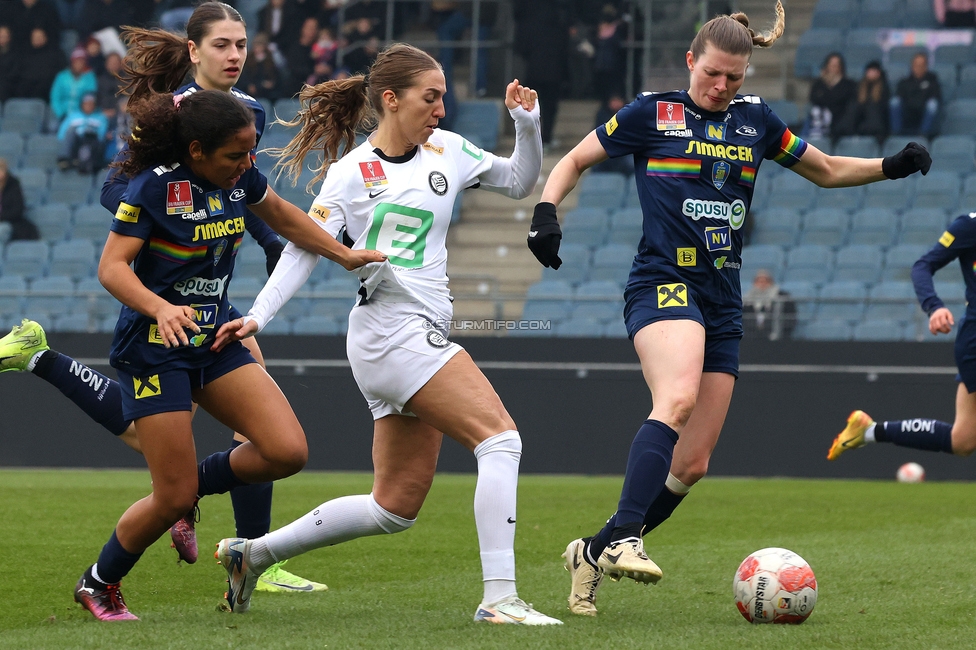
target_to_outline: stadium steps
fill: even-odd
[[[797,79],[794,74],[794,58],[800,35],[809,29],[817,0],[790,0],[784,3],[786,14],[786,27],[784,35],[772,48],[766,49],[755,48],[750,64],[754,72],[748,76],[742,90],[771,100],[786,99],[804,105],[808,102],[810,82],[803,79]],[[765,0],[741,0],[736,3],[737,9],[748,14],[752,28],[765,30],[771,22],[773,2]]]

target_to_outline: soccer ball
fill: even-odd
[[[815,607],[818,595],[816,578],[810,566],[802,557],[786,549],[773,547],[757,551],[748,556],[739,566],[733,581],[733,590],[737,608],[744,618],[752,623],[800,624],[806,619]]]
[[[925,475],[924,468],[919,464],[914,462],[910,462],[902,465],[897,472],[897,481],[903,483],[919,483],[924,481]]]

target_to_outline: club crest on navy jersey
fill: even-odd
[[[712,182],[716,189],[721,190],[729,176],[731,170],[731,166],[728,162],[722,161],[716,161],[712,167]]]

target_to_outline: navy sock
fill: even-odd
[[[93,420],[107,429],[115,435],[121,435],[128,428],[130,421],[124,419],[122,409],[121,390],[117,382],[63,354],[49,349],[39,357],[32,372],[57,388],[80,408]]]
[[[118,539],[115,530],[112,535],[101,551],[96,565],[99,578],[105,584],[114,584],[119,582],[134,566],[142,555],[128,552],[122,546]]]
[[[910,419],[906,420],[877,423],[875,430],[875,438],[877,442],[890,442],[896,445],[930,451],[940,451],[952,454],[952,442],[951,438],[952,424],[932,419]]]
[[[270,529],[273,486],[272,481],[253,484],[243,485],[229,490],[235,517],[237,537],[252,539],[260,537],[268,533]],[[243,443],[234,439],[231,449],[235,448]]]
[[[672,492],[665,487],[651,505],[644,518],[642,534],[645,535],[665,521],[682,501],[686,495],[685,494],[679,495]]]
[[[608,521],[604,528],[588,542],[587,552],[594,561],[612,541],[640,535],[640,530],[649,509],[662,491],[669,471],[674,447],[678,436],[670,427],[656,420],[647,420],[635,436],[628,459],[627,471],[617,511]]]
[[[230,455],[233,448],[212,454],[198,464],[198,498],[213,494],[223,494],[235,488],[246,484],[235,475],[230,464]]]

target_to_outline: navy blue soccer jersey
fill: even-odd
[[[595,131],[609,157],[633,156],[638,194],[643,214],[643,233],[628,283],[688,283],[711,303],[741,307],[740,270],[743,226],[751,204],[755,178],[762,161],[768,158],[788,167],[796,163],[806,150],[806,142],[796,137],[759,96],[737,95],[726,111],[716,113],[701,110],[684,90],[661,93],[644,93]]]
[[[915,263],[912,269],[912,279],[917,297],[924,312],[930,315],[937,309],[945,306],[934,290],[933,274],[953,260],[958,258],[966,288],[966,297],[967,303],[966,320],[976,319],[976,212],[956,218],[947,228],[933,248]]]
[[[233,189],[224,190],[195,175],[185,165],[176,164],[145,170],[130,181],[111,226],[113,232],[145,240],[134,262],[134,272],[147,288],[172,304],[193,306],[201,333],[191,337],[190,347],[164,348],[154,319],[123,305],[115,332],[110,357],[112,366],[138,376],[181,368],[205,367],[215,359],[210,347],[219,326],[229,320],[227,288],[232,277],[237,250],[244,236],[246,205],[259,203],[266,197],[267,179],[254,167],[243,174]]]

